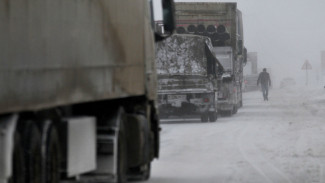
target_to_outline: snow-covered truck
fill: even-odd
[[[154,41],[165,39],[153,31],[152,1],[144,0],[35,0],[12,1],[0,0],[0,150],[0,183],[58,183],[62,181],[87,181],[124,182],[128,179],[145,180],[150,177],[150,165],[153,159],[159,155],[159,123],[157,105],[155,56]],[[174,30],[173,0],[162,0],[165,34]]]
[[[162,117],[192,115],[199,115],[202,122],[208,121],[213,122],[217,120],[217,104],[216,102],[217,80],[223,69],[213,52],[211,41],[208,37],[194,35],[174,34],[174,35],[161,42],[157,43],[156,50],[156,59],[158,79],[158,104],[159,112]]]
[[[211,39],[216,56],[224,67],[225,71],[219,85],[218,100],[218,111],[221,113],[227,113],[231,115],[236,112],[238,108],[242,106],[242,93],[243,71],[243,67],[246,60],[246,50],[244,47],[242,16],[241,12],[237,8],[237,3],[194,2],[177,2],[175,4],[176,32],[179,34],[191,34],[207,36]]]

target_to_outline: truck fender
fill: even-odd
[[[8,115],[1,117],[0,118],[0,170],[0,183],[6,183],[9,178],[11,177],[12,173],[12,161],[13,157],[14,137],[15,131],[18,117],[19,116],[15,114],[13,115]]]

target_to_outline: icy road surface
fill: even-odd
[[[270,91],[268,102],[263,102],[261,92],[254,92],[244,93],[244,107],[239,110],[237,114],[232,117],[221,117],[214,123],[202,123],[197,120],[191,120],[180,122],[162,122],[160,159],[153,162],[150,183],[325,183],[325,89],[321,87],[312,89],[307,89],[302,88],[274,89]]]

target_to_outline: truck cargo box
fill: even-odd
[[[27,5],[22,6],[21,1],[0,1],[0,104],[0,113],[19,111],[32,110],[76,103],[133,96],[144,95],[146,91],[146,65],[150,66],[149,60],[154,60],[154,50],[153,39],[149,20],[143,18],[150,10],[143,8],[148,6],[129,5],[139,3],[148,3],[144,1],[134,1],[130,0],[117,3],[109,1],[42,0],[44,1],[26,1]],[[133,13],[124,14],[121,10]]]
[[[241,12],[237,8],[237,3],[203,2],[177,2],[175,5],[176,14],[177,32],[181,33],[202,35],[210,37],[214,46],[230,46],[234,48],[233,52],[241,51],[242,47],[243,38],[243,34],[241,18]]]

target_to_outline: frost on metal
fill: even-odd
[[[176,34],[161,42],[156,45],[156,56],[158,80],[158,88],[160,91],[165,90],[187,90],[188,92],[193,89],[205,90],[213,90],[213,87],[211,83],[211,79],[216,78],[216,68],[219,63],[212,52],[213,48],[210,39],[206,37],[193,35],[184,35]]]
[[[156,49],[156,55],[157,67],[158,69],[156,73],[166,75],[200,75],[207,76],[207,60],[205,52],[206,45],[211,49],[212,49],[211,41],[207,38],[201,36],[185,35],[174,35],[164,41],[157,44]]]
[[[211,41],[208,37],[192,35],[176,34],[156,45],[156,56],[158,79],[158,105],[160,114],[168,116],[171,115],[198,114],[203,117],[203,122],[207,115],[214,116],[216,111],[215,92],[217,88],[217,72],[219,63],[212,50],[212,46]],[[215,118],[211,117],[212,122],[216,120]]]

